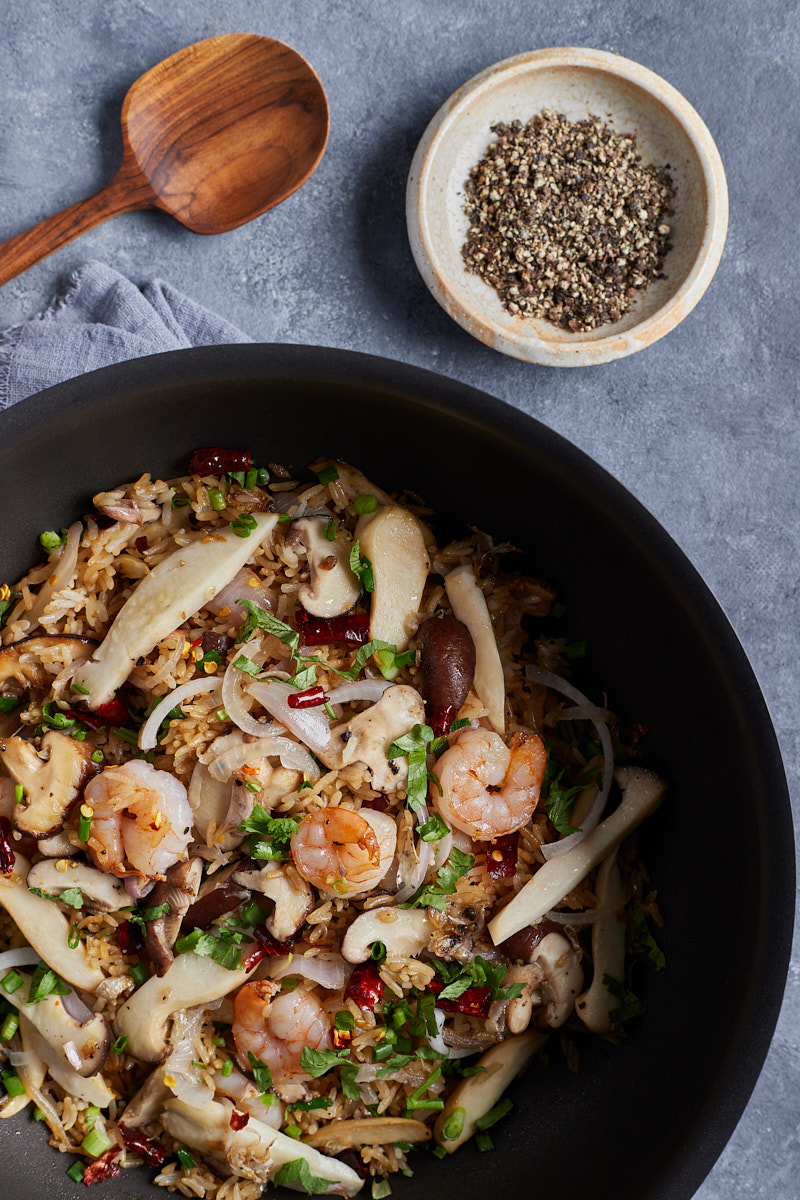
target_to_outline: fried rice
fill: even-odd
[[[652,930],[662,924],[655,893],[636,851],[634,829],[659,804],[664,783],[638,763],[642,733],[578,692],[571,677],[588,647],[561,635],[564,611],[550,585],[504,567],[519,556],[479,530],[439,547],[425,503],[414,494],[389,495],[347,463],[320,459],[300,479],[278,463],[256,468],[246,452],[197,450],[186,476],[166,482],[148,475],[95,497],[93,514],[40,538],[48,556],[17,583],[0,586],[0,1024],[4,1119],[26,1110],[49,1128],[52,1147],[76,1156],[69,1175],[90,1184],[146,1164],[160,1187],[209,1200],[255,1200],[269,1181],[311,1192],[353,1195],[371,1178],[374,1197],[389,1195],[389,1175],[411,1175],[420,1152],[446,1158],[472,1136],[487,1150],[510,1106],[504,1089],[555,1041],[574,1070],[583,1034],[619,1042],[642,1007],[630,985],[638,962],[664,963]]]

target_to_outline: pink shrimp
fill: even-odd
[[[93,810],[88,849],[98,869],[120,876],[137,874],[150,878],[163,877],[168,869],[182,858],[192,837],[193,814],[183,784],[170,773],[158,770],[144,760],[132,760],[122,765],[107,768],[87,783],[83,801]]]
[[[546,764],[546,752],[540,737],[525,730],[514,735],[509,748],[497,732],[479,728],[465,730],[439,760],[437,771],[443,794],[434,793],[434,803],[447,822],[477,840],[489,840],[507,835],[519,829],[529,821],[537,805]]]
[[[281,991],[279,984],[266,980],[248,982],[240,988],[234,1000],[234,1019],[232,1029],[237,1050],[244,1060],[251,1053],[270,1067],[275,1084],[304,1074],[300,1059],[305,1046],[317,1050],[330,1049],[332,1045],[330,1019],[316,994],[302,985],[290,991]]]
[[[390,867],[396,847],[397,835],[395,822],[389,814],[367,809],[355,812],[339,807],[323,809],[304,818],[291,840],[291,851],[299,874],[325,895],[356,895],[370,891],[378,884]]]

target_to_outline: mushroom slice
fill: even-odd
[[[322,1126],[319,1130],[304,1139],[304,1145],[322,1149],[332,1154],[337,1154],[348,1148],[357,1148],[363,1145],[383,1145],[397,1142],[420,1143],[429,1141],[432,1135],[429,1126],[414,1119],[395,1117],[378,1117],[335,1121]]]
[[[369,771],[371,785],[376,791],[393,792],[406,785],[407,777],[407,761],[403,758],[389,760],[386,755],[393,741],[407,732],[416,724],[425,722],[424,705],[418,691],[407,685],[394,685],[386,690],[377,702],[349,721],[332,727],[329,748],[319,755],[329,768],[340,768],[356,762],[363,763]]]
[[[68,1064],[80,1076],[88,1077],[101,1069],[107,1057],[111,1043],[111,1034],[108,1020],[103,1014],[92,1012],[75,993],[65,996],[51,994],[31,1004],[27,1003],[32,979],[23,975],[24,986],[8,997],[22,1015],[32,1024],[64,1063]]]
[[[201,859],[195,858],[175,864],[167,870],[165,880],[157,882],[149,896],[150,905],[157,908],[165,904],[169,907],[165,915],[147,923],[145,937],[145,945],[159,977],[163,977],[173,961],[172,948],[178,936],[183,919],[197,895],[201,880],[203,865]]]
[[[86,701],[92,710],[110,700],[127,677],[137,658],[148,655],[159,642],[197,612],[225,586],[255,553],[277,524],[278,514],[253,513],[252,518],[255,524],[249,537],[242,538],[229,528],[179,547],[169,554],[139,583],[116,617],[105,638],[90,660],[76,672],[75,682],[87,690]]]
[[[629,893],[623,883],[617,863],[617,849],[598,868],[595,892],[600,913],[592,927],[592,941],[593,977],[589,988],[575,1000],[575,1012],[589,1029],[597,1033],[608,1033],[612,1025],[610,1015],[620,1002],[603,983],[604,977],[609,976],[621,982],[624,978],[627,925],[623,914]]]
[[[42,656],[59,646],[64,652],[65,663],[88,658],[97,642],[86,637],[60,634],[35,636],[22,639],[0,650],[0,686],[12,678],[24,686],[42,689],[52,683],[54,676],[42,665]]]
[[[361,963],[369,958],[372,945],[376,942],[381,942],[387,947],[387,958],[413,958],[426,947],[434,929],[433,923],[425,909],[399,909],[392,906],[367,910],[357,917],[348,928],[342,943],[342,955],[349,963]]]
[[[26,803],[16,807],[12,820],[18,831],[37,839],[49,837],[60,830],[71,809],[77,801],[85,784],[97,771],[91,759],[92,746],[87,742],[78,742],[62,733],[50,729],[43,737],[41,747],[44,757],[39,754],[31,743],[19,737],[0,740],[0,761],[14,781],[23,787]]]
[[[400,651],[405,650],[417,626],[417,618],[430,565],[422,525],[411,512],[394,503],[378,511],[363,528],[359,540],[360,553],[370,559],[375,584],[371,599],[369,637],[391,643]]]
[[[352,542],[346,530],[337,525],[335,540],[328,540],[325,531],[329,523],[319,518],[304,517],[293,521],[285,540],[288,545],[301,543],[305,546],[310,573],[310,582],[299,589],[298,598],[306,612],[318,617],[331,618],[349,611],[359,599],[361,587],[349,565]]]
[[[613,776],[623,792],[619,807],[598,825],[568,852],[548,860],[489,924],[488,929],[496,946],[527,926],[535,924],[550,910],[554,908],[648,816],[656,810],[666,790],[666,784],[654,773],[640,767],[619,767]]]
[[[64,858],[57,862],[50,858],[41,860],[30,868],[27,878],[27,886],[44,892],[56,901],[65,889],[79,889],[86,909],[93,912],[115,912],[130,906],[131,900],[125,887],[119,879],[75,859]]]
[[[15,1115],[27,1106],[35,1093],[39,1093],[46,1076],[48,1067],[41,1055],[37,1053],[25,1031],[36,1032],[30,1024],[21,1017],[20,1024],[20,1033],[25,1059],[17,1064],[16,1069],[26,1092],[19,1096],[6,1096],[0,1099],[0,1119],[6,1119]]]
[[[493,1046],[479,1058],[476,1066],[484,1070],[462,1080],[448,1097],[434,1127],[434,1138],[448,1153],[452,1153],[475,1133],[477,1121],[491,1110],[501,1097],[515,1076],[519,1074],[547,1039],[547,1033],[527,1032],[509,1038]],[[465,1112],[461,1132],[455,1138],[444,1138],[445,1127],[454,1110],[460,1108]]]
[[[505,728],[505,683],[502,665],[489,612],[484,595],[469,564],[464,564],[449,572],[445,578],[445,587],[455,616],[468,630],[475,647],[474,689],[479,698],[486,707],[490,721],[497,732],[503,735]]]
[[[33,1052],[44,1062],[51,1077],[71,1095],[99,1108],[106,1108],[112,1102],[113,1094],[101,1075],[95,1074],[87,1077],[75,1070],[47,1040],[25,1016],[20,1014],[20,1027],[25,1053]]]
[[[538,967],[542,973],[543,979],[540,989],[543,1008],[538,1013],[538,1024],[554,1029],[562,1026],[573,1011],[576,998],[583,984],[583,973],[576,951],[568,939],[562,933],[552,932],[543,938],[534,949],[531,960],[531,965]]]
[[[168,1022],[171,1015],[178,1010],[209,1003],[237,989],[247,980],[249,972],[243,969],[229,970],[208,957],[200,957],[190,951],[176,957],[163,977],[151,976],[121,1007],[115,1018],[115,1030],[118,1036],[128,1036],[127,1050],[134,1057],[144,1062],[159,1062],[169,1053]]]
[[[148,1076],[125,1109],[121,1123],[127,1128],[134,1128],[149,1124],[160,1116],[164,1103],[172,1094],[165,1081],[167,1063],[160,1063]]]
[[[166,1130],[176,1141],[186,1144],[235,1173],[257,1178],[260,1182],[265,1183],[272,1179],[282,1167],[301,1158],[305,1159],[313,1176],[331,1181],[326,1194],[355,1196],[364,1183],[355,1171],[339,1160],[321,1154],[315,1149],[284,1134],[253,1118],[240,1130],[231,1130],[229,1108],[214,1100],[201,1109],[193,1108],[177,1098],[166,1100],[161,1120]]]
[[[270,933],[279,941],[285,941],[297,933],[314,904],[313,892],[307,882],[293,869],[277,861],[270,861],[262,865],[257,864],[237,870],[232,877],[235,882],[260,893],[273,900],[275,907],[265,923]]]
[[[73,950],[68,943],[70,924],[61,909],[51,901],[37,896],[28,889],[27,882],[31,864],[16,850],[14,870],[9,875],[0,875],[0,904],[5,908],[28,943],[52,969],[73,986],[92,992],[102,983],[105,977],[103,971],[91,962],[83,940]]]

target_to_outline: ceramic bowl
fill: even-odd
[[[724,246],[728,217],[727,186],[722,162],[708,129],[692,106],[665,80],[639,64],[610,53],[581,48],[553,48],[522,54],[493,65],[468,81],[443,104],[426,129],[413,159],[407,186],[407,220],[412,252],[428,288],[448,313],[470,333],[503,354],[550,366],[588,366],[627,356],[657,341],[683,320],[700,300],[717,268]],[[497,122],[527,121],[545,109],[564,114],[572,121],[596,114],[619,132],[634,133],[644,162],[669,166],[675,190],[671,243],[664,267],[665,277],[652,282],[630,311],[618,321],[581,334],[563,330],[546,321],[509,314],[493,288],[465,269],[461,251],[469,224],[464,208],[464,183],[492,140],[491,125]]]
[[[167,478],[184,473],[189,455],[198,445],[248,448],[258,463],[278,460],[299,469],[322,453],[351,459],[388,490],[411,488],[431,505],[439,538],[462,537],[473,525],[521,548],[518,567],[553,584],[568,611],[550,627],[555,636],[588,640],[589,655],[574,662],[573,681],[591,697],[606,696],[621,719],[647,725],[642,760],[669,781],[668,797],[636,835],[667,924],[658,937],[667,959],[663,973],[643,963],[633,985],[649,1011],[629,1024],[621,1046],[571,1030],[580,1054],[579,1074],[567,1070],[558,1037],[552,1040],[549,1065],[537,1064],[510,1088],[515,1110],[491,1131],[497,1152],[481,1154],[471,1142],[445,1162],[423,1152],[412,1155],[413,1178],[392,1177],[392,1200],[588,1200],[690,1200],[736,1125],[763,1062],[778,1013],[791,945],[795,879],[791,810],[778,747],[756,679],[724,614],[683,553],[636,499],[580,450],[524,414],[473,388],[411,366],[344,351],[300,346],[237,345],[173,352],[124,363],[66,382],[0,414],[0,476],[4,484],[0,580],[16,580],[40,555],[38,535],[88,512],[92,495],[148,470]],[[0,1155],[6,1196],[21,1200],[85,1197],[84,1188],[64,1178],[72,1157],[55,1152],[29,1110],[0,1123]],[[152,1185],[153,1170],[140,1166],[111,1181],[98,1194],[106,1200],[167,1200],[164,1191]]]

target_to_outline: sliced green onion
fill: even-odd
[[[87,1131],[92,1129],[97,1118],[100,1114],[100,1109],[96,1106],[89,1106],[85,1111],[84,1115]]]
[[[0,1027],[0,1039],[7,1041],[13,1037],[19,1028],[19,1017],[17,1011],[13,1010],[7,1014]]]
[[[119,1035],[112,1045],[111,1052],[116,1055],[123,1053],[127,1046],[128,1042],[128,1035]]]
[[[88,1133],[81,1144],[81,1148],[84,1152],[92,1157],[97,1158],[106,1152],[112,1146],[112,1142],[105,1132],[96,1128],[92,1128]]]
[[[222,491],[217,487],[212,487],[208,489],[208,497],[211,508],[215,511],[223,511],[227,506],[226,498]]]
[[[370,952],[370,957],[373,962],[380,963],[384,961],[386,957],[386,947],[381,941],[377,941],[372,944]]]
[[[91,756],[91,761],[97,764],[101,764],[104,760],[104,755],[102,751],[98,749],[93,752]]]
[[[564,603],[557,601],[552,605],[551,612],[556,619],[561,619],[567,612],[567,607]]]
[[[355,1019],[352,1013],[348,1010],[341,1010],[336,1012],[334,1019],[334,1026],[337,1030],[344,1031],[351,1031],[354,1029]]]
[[[185,507],[191,503],[190,498],[186,496],[177,495],[172,498],[172,508],[177,509]]]
[[[444,1147],[440,1145],[436,1145],[432,1150],[433,1155],[439,1159],[442,1159],[446,1157],[448,1152]]]
[[[568,660],[572,660],[585,658],[588,653],[588,644],[586,640],[582,640],[568,643],[565,648],[565,654]]]
[[[327,522],[324,531],[325,539],[331,542],[335,541],[337,536],[337,526],[335,521],[332,519]]]
[[[288,1136],[294,1139],[300,1138],[302,1131],[298,1125],[294,1124],[289,1124],[284,1127],[283,1132]]]
[[[513,1108],[513,1102],[508,1098],[504,1098],[484,1115],[475,1121],[476,1129],[484,1131],[490,1128],[495,1124]]]
[[[24,801],[24,786],[21,784],[15,784],[15,802],[18,804],[22,804]]]
[[[495,1148],[491,1136],[486,1131],[477,1131],[475,1137],[475,1142],[478,1150],[482,1152],[493,1151]]]
[[[73,923],[69,929],[67,945],[71,949],[76,949],[80,944],[81,937],[80,930],[77,925]]]
[[[71,1167],[67,1169],[66,1173],[74,1182],[79,1183],[83,1181],[85,1166],[79,1161],[74,1162]]]
[[[0,982],[6,992],[10,995],[17,991],[23,984],[23,978],[14,970],[10,970]]]
[[[442,1129],[442,1135],[443,1139],[448,1141],[455,1140],[460,1136],[463,1131],[466,1114],[466,1110],[462,1107],[456,1107],[451,1113],[443,1124]]]
[[[60,534],[54,531],[45,531],[40,534],[39,541],[42,546],[48,554],[52,553],[58,546],[62,544],[63,540]]]
[[[89,839],[91,828],[92,818],[88,817],[81,813],[79,820],[78,831],[79,839],[83,842],[87,842]]]
[[[266,1107],[271,1107],[276,1105],[279,1103],[279,1099],[276,1094],[269,1092],[261,1093],[261,1102]]]
[[[193,1157],[187,1150],[181,1148],[176,1151],[176,1156],[181,1166],[185,1170],[189,1170],[197,1166],[196,1160]]]
[[[281,513],[278,517],[278,523],[288,523],[293,519],[289,513]]]
[[[441,1111],[444,1107],[444,1101],[439,1099],[419,1100],[413,1101],[409,1099],[406,1105],[407,1111],[421,1110],[422,1109],[434,1111]]]
[[[38,1122],[42,1121],[46,1118],[43,1112],[38,1106],[35,1107],[32,1115],[34,1120]]]
[[[378,502],[375,496],[371,494],[363,494],[356,497],[353,502],[353,506],[356,513],[360,515],[371,513],[376,511],[378,506]]]
[[[244,784],[248,790],[253,793],[260,793],[263,789],[261,784],[255,781],[248,781]]]
[[[254,467],[246,471],[244,485],[246,489],[251,489],[257,484],[258,472]]]
[[[372,1183],[372,1200],[384,1200],[391,1195],[391,1187],[387,1179],[376,1180]]]
[[[141,962],[133,965],[128,969],[131,977],[137,986],[141,986],[149,976],[146,967]]]
[[[234,1067],[233,1061],[228,1057],[223,1064],[221,1071],[221,1075],[226,1078],[232,1074]]]
[[[77,692],[84,695],[90,695],[89,689],[81,684],[73,682],[71,685],[72,689]]]
[[[319,472],[318,477],[319,483],[326,485],[336,481],[339,479],[339,474],[337,468],[332,465],[325,468]]]
[[[2,1072],[2,1082],[9,1097],[22,1096],[25,1092],[25,1088],[15,1071]]]

